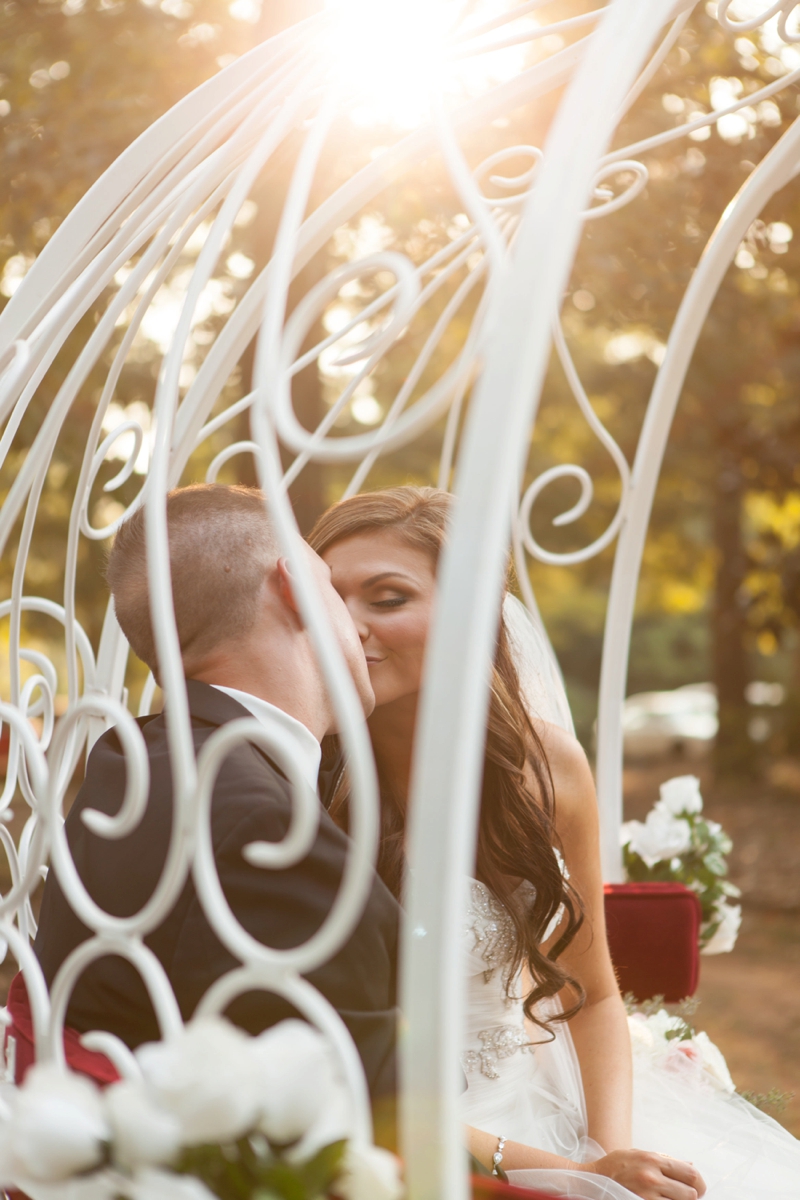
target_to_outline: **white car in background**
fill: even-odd
[[[711,749],[718,729],[718,705],[715,686],[710,683],[697,683],[671,690],[640,693],[629,696],[624,703],[622,724],[625,756],[632,758],[658,757],[670,754],[683,755],[690,758],[700,758]],[[764,741],[771,733],[771,722],[762,709],[779,706],[783,702],[785,693],[781,684],[753,680],[746,688],[745,699],[756,710],[748,723],[748,734],[754,742]]]
[[[687,685],[673,690],[640,693],[629,696],[624,703],[622,723],[625,756],[633,758],[659,757],[668,754],[682,754],[690,758],[702,757],[711,748],[718,729],[717,698],[713,684],[700,683]]]

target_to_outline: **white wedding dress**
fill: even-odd
[[[488,1132],[580,1162],[596,1160],[604,1151],[589,1139],[580,1069],[567,1023],[555,1023],[556,1040],[544,1043],[545,1033],[525,1024],[519,985],[504,986],[513,930],[508,914],[484,886],[472,880],[465,936],[468,1038],[463,1063],[469,1085],[462,1099],[465,1122]],[[634,1055],[633,1146],[693,1162],[707,1183],[707,1200],[800,1200],[800,1143],[776,1122],[735,1094],[721,1053],[701,1034],[690,1043],[664,1039],[666,1013],[649,1021],[630,1019]],[[575,733],[559,666],[540,619],[509,594],[504,599],[503,618],[517,666],[525,704],[531,716]],[[508,1173],[512,1183],[589,1200],[636,1200],[628,1190],[602,1177],[577,1172],[536,1170]]]
[[[568,1024],[555,1023],[556,1040],[532,1045],[532,1039],[545,1038],[545,1033],[525,1024],[519,981],[505,985],[514,929],[509,915],[484,885],[471,880],[469,908],[464,930],[467,980],[467,1044],[462,1060],[468,1084],[461,1101],[466,1124],[582,1163],[600,1157],[603,1151],[588,1138],[581,1075]],[[707,1200],[800,1200],[800,1141],[740,1097],[723,1090],[719,1077],[675,1049],[674,1042],[667,1060],[649,1052],[647,1024],[633,1019],[634,1071],[633,1145],[693,1162],[708,1185]],[[608,1179],[580,1172],[538,1170],[508,1172],[511,1184],[591,1200],[634,1200],[631,1192]]]

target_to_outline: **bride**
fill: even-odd
[[[717,1089],[686,1055],[672,1055],[669,1064],[631,1051],[631,1033],[606,944],[596,799],[589,764],[573,735],[536,714],[554,714],[554,684],[533,677],[513,600],[505,599],[492,677],[477,855],[465,941],[469,1028],[462,1061],[467,1081],[462,1107],[472,1154],[490,1168],[499,1159],[512,1184],[601,1200],[698,1200],[796,1200],[800,1195],[800,1141],[741,1098]],[[331,567],[333,583],[346,602],[362,639],[377,702],[369,726],[379,774],[382,804],[379,872],[397,895],[403,875],[404,829],[415,721],[426,640],[436,593],[435,566],[446,534],[451,496],[431,488],[400,487],[344,500],[322,516],[308,540]],[[331,801],[331,815],[346,823],[346,781]]]

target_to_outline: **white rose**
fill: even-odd
[[[0,1137],[0,1181],[9,1185],[24,1179],[46,1183],[62,1181],[79,1172],[88,1171],[102,1161],[110,1133],[104,1114],[99,1090],[85,1077],[62,1071],[50,1063],[33,1066],[23,1086],[12,1096],[10,1117],[4,1123]]]
[[[696,814],[701,812],[703,808],[703,802],[700,790],[700,781],[696,776],[686,775],[673,778],[660,785],[660,799],[655,806],[662,811],[674,816],[684,813]]]
[[[331,1189],[335,1195],[345,1200],[398,1200],[404,1193],[400,1172],[400,1161],[391,1153],[378,1147],[350,1142],[345,1153],[341,1175]]]
[[[109,1087],[105,1095],[107,1111],[113,1134],[113,1158],[122,1166],[132,1168],[141,1165],[159,1165],[171,1162],[177,1156],[181,1143],[181,1123],[175,1115],[154,1102],[144,1083],[124,1081]]]
[[[644,1055],[650,1057],[654,1054],[656,1047],[654,1036],[647,1023],[647,1019],[640,1012],[628,1016],[628,1025],[633,1053],[638,1056]]]
[[[668,1045],[667,1034],[681,1030],[683,1023],[679,1017],[670,1015],[665,1009],[661,1009],[646,1018],[648,1028],[656,1041]]]
[[[176,1174],[152,1168],[146,1168],[137,1172],[130,1187],[129,1193],[131,1200],[217,1200],[214,1194],[196,1177]]]
[[[31,1200],[120,1200],[120,1179],[118,1174],[104,1169],[89,1175],[81,1175],[75,1178],[55,1183],[32,1182],[28,1180],[22,1181],[25,1195],[29,1196]]]
[[[313,1137],[316,1149],[351,1133],[346,1093],[338,1083],[331,1048],[322,1034],[303,1021],[286,1020],[261,1034],[252,1044],[259,1074],[261,1116],[258,1126],[274,1144],[285,1145],[302,1139],[309,1145],[307,1138],[322,1121],[330,1135],[326,1141]],[[347,1105],[348,1111],[342,1112],[343,1105]]]
[[[625,844],[629,844],[632,851],[639,855],[648,867],[652,867],[658,862],[678,856],[688,850],[691,844],[691,830],[687,820],[678,819],[656,806],[648,815],[644,823],[637,821],[626,822],[624,829]]]
[[[620,842],[623,847],[629,844],[634,834],[635,827],[638,828],[641,823],[637,821],[630,821],[621,823],[620,830]]]
[[[700,1032],[693,1037],[692,1041],[699,1051],[704,1071],[718,1089],[730,1094],[736,1090],[732,1079],[725,1059],[721,1051],[709,1038],[705,1032]]]
[[[235,1140],[256,1126],[260,1109],[259,1082],[252,1039],[220,1017],[202,1017],[190,1022],[178,1037],[168,1042],[148,1044],[137,1050],[136,1055],[155,1103],[174,1115],[180,1123],[182,1144],[188,1145]]]
[[[702,953],[706,955],[729,952],[733,949],[737,939],[742,917],[741,905],[730,905],[722,901],[715,906],[715,916],[720,922],[718,927],[708,943],[702,948]]]
[[[665,1062],[666,1069],[676,1072],[688,1074],[696,1078],[697,1072],[703,1073],[703,1066],[701,1052],[692,1039],[684,1040],[676,1039],[670,1042]]]
[[[303,1163],[314,1157],[321,1149],[335,1142],[350,1139],[354,1133],[353,1107],[350,1093],[343,1083],[335,1081],[327,1103],[321,1108],[313,1122],[297,1141],[285,1151],[286,1158],[293,1163]],[[273,1138],[277,1145],[279,1139]]]

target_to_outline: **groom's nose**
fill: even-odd
[[[349,601],[346,604],[352,620],[361,641],[364,642],[370,637],[370,626],[363,610],[363,606],[357,602]]]

